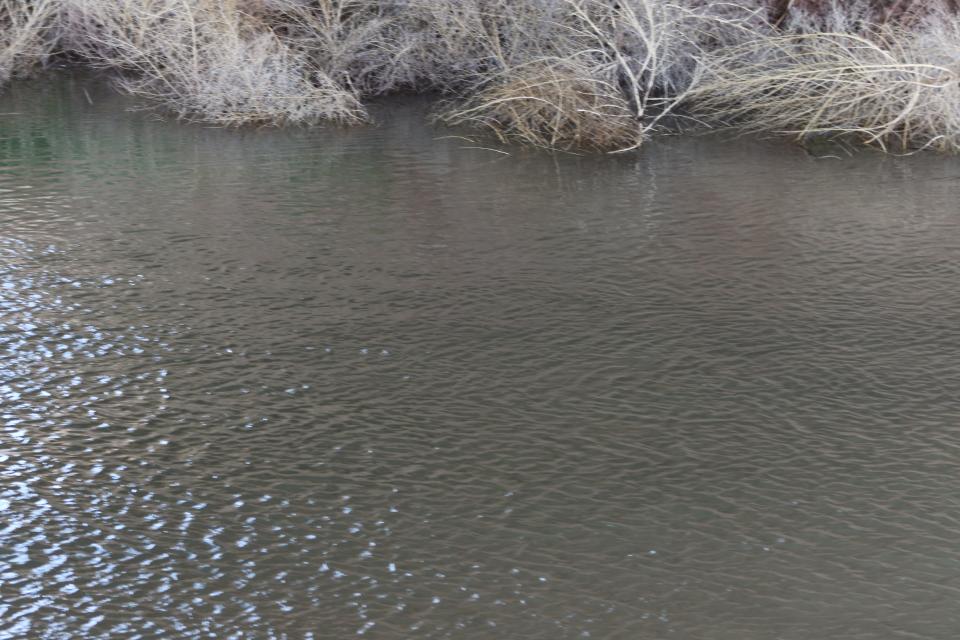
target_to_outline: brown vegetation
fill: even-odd
[[[802,141],[814,137],[844,137],[886,149],[905,150],[927,147],[948,151],[960,151],[960,18],[943,10],[933,11],[916,23],[889,22],[880,24],[863,19],[873,8],[864,5],[847,11],[835,11],[812,22],[810,16],[794,16],[784,32],[715,51],[707,60],[703,81],[688,95],[691,107],[705,120],[757,132],[770,131],[791,134]]]
[[[38,0],[34,2],[25,2],[21,0],[0,0],[0,83],[5,82],[13,75],[22,75],[28,73],[43,61],[52,51],[54,40],[48,33],[60,9],[59,0]]]
[[[720,0],[0,0],[0,81],[29,72],[56,55],[110,73],[120,88],[184,117],[222,124],[360,123],[368,119],[363,99],[397,91],[439,91],[447,96],[438,118],[448,123],[479,125],[499,137],[551,148],[630,149],[671,121],[786,132],[801,137],[850,135],[883,148],[928,146],[951,150],[960,147],[960,98],[957,94],[960,45],[956,0],[757,0],[737,3]]]

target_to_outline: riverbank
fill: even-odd
[[[27,75],[57,62],[103,71],[116,79],[116,87],[183,118],[221,125],[361,124],[371,120],[365,102],[378,96],[401,92],[437,92],[445,96],[435,116],[448,124],[471,125],[504,140],[517,140],[540,147],[602,151],[632,151],[654,134],[717,127],[786,135],[796,139],[837,138],[895,151],[929,148],[960,151],[960,23],[952,0],[936,2],[828,3],[814,0],[731,3],[708,0],[340,0],[0,0],[0,82]]]

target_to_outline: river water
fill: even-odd
[[[935,155],[823,157],[780,142],[675,137],[652,143],[639,155],[608,157],[496,152],[425,123],[423,104],[399,99],[382,106],[378,126],[348,130],[228,130],[164,121],[95,82],[63,78],[15,84],[0,98],[0,638],[582,638],[752,640],[955,638],[960,628],[960,214],[957,203],[960,161]]]

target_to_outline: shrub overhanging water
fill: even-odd
[[[363,123],[369,119],[363,100],[394,92],[440,92],[446,96],[436,117],[450,124],[473,124],[498,136],[544,147],[618,151],[634,149],[654,132],[694,127],[729,127],[790,134],[801,139],[842,136],[887,149],[935,148],[950,151],[960,150],[960,21],[955,0],[922,1],[758,0],[747,2],[695,0],[0,0],[0,83],[31,72],[56,59],[109,72],[122,90],[163,106],[181,117],[226,125],[259,124]]]

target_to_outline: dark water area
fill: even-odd
[[[933,155],[819,158],[781,142],[664,138],[634,156],[554,156],[514,149],[504,156],[425,123],[422,103],[387,102],[375,128],[226,130],[164,121],[94,82],[50,79],[12,85],[0,100],[0,638],[568,638],[756,640],[955,638],[960,630],[960,160]]]

